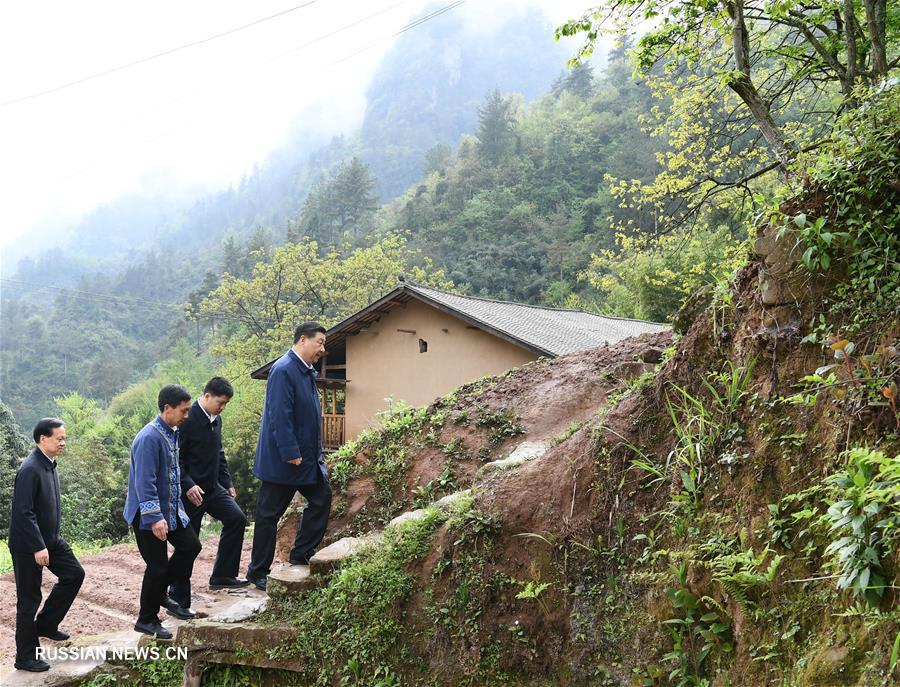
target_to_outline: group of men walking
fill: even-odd
[[[321,413],[314,364],[325,354],[325,328],[314,322],[305,322],[296,328],[293,346],[270,369],[253,471],[261,482],[257,497],[252,554],[246,578],[238,577],[247,518],[238,503],[222,445],[220,414],[234,395],[233,386],[221,376],[210,379],[200,397],[192,403],[189,391],[180,385],[165,385],[158,394],[158,415],[139,431],[132,444],[124,518],[132,529],[145,567],[135,630],[164,639],[173,637],[160,621],[160,608],[176,618],[189,619],[197,616],[191,607],[191,579],[194,562],[201,550],[200,531],[204,514],[221,521],[222,528],[209,588],[237,588],[252,584],[263,591],[275,555],[277,523],[298,491],[307,501],[289,558],[290,564],[307,565],[326,530],[331,504],[331,489],[323,455]],[[64,422],[55,418],[40,419],[33,431],[35,448],[18,469],[12,502],[8,543],[12,556],[17,591],[15,668],[37,672],[50,667],[38,654],[40,636],[62,642],[70,637],[59,626],[77,595],[86,573],[60,534],[60,489],[55,460],[64,452],[66,437]],[[58,579],[40,611],[42,568],[47,567]]]

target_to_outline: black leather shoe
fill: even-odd
[[[50,669],[50,664],[38,658],[30,658],[26,661],[15,661],[16,670],[26,670],[30,673],[42,673]]]
[[[249,578],[249,582],[255,586],[258,589],[262,591],[267,591],[267,580],[266,576],[261,578]]]
[[[252,582],[246,578],[234,577],[209,577],[209,589],[240,588],[248,585]]]
[[[44,672],[50,670],[50,665],[45,661],[38,659],[30,659],[23,661],[15,661],[14,666],[16,670],[23,670],[31,672]]]
[[[305,557],[297,558],[297,559],[293,558],[289,559],[289,565],[309,565],[310,559]]]
[[[167,595],[163,597],[161,604],[166,609],[169,614],[181,619],[192,619],[196,617],[196,613],[192,608],[181,605],[176,601]]]
[[[163,627],[160,622],[155,622],[147,623],[137,622],[134,626],[134,630],[163,640],[172,639],[173,636],[171,632]]]
[[[70,639],[70,635],[67,633],[58,629],[50,631],[38,630],[37,632],[38,636],[47,638],[56,641],[64,641]]]
[[[196,613],[191,607],[176,606],[172,608],[167,607],[166,613],[182,620],[190,620],[196,618]]]

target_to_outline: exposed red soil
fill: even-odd
[[[583,423],[606,403],[609,394],[622,389],[626,382],[653,368],[652,364],[643,362],[642,357],[649,349],[661,350],[670,344],[671,332],[661,332],[628,339],[615,345],[533,363],[517,368],[498,378],[486,388],[470,393],[463,386],[458,393],[458,400],[440,431],[436,446],[423,443],[408,447],[404,492],[408,498],[398,498],[393,517],[411,507],[411,493],[440,475],[449,458],[441,449],[455,441],[460,448],[460,456],[453,460],[456,488],[462,489],[471,485],[479,467],[486,461],[479,458],[479,449],[488,449],[488,461],[506,456],[519,442],[549,440],[563,434],[572,423]],[[345,492],[335,494],[334,510],[339,514],[332,516],[324,544],[350,534],[357,534],[357,518],[372,507],[375,484],[365,470],[370,458],[363,452],[356,459],[364,474],[348,484]],[[474,404],[487,413],[510,411],[518,420],[525,432],[491,447],[488,438],[490,427],[477,427],[473,413],[466,424],[454,421],[453,416],[462,410],[471,411]],[[277,553],[286,558],[292,545],[299,519],[297,512],[290,512],[283,520],[279,529]],[[301,508],[301,500],[297,497],[293,506]]]

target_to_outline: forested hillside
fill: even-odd
[[[539,11],[530,7],[491,27],[471,28],[471,19],[451,11],[399,36],[379,68],[370,87],[360,130],[327,141],[300,120],[288,141],[234,187],[194,201],[189,198],[125,198],[98,209],[61,238],[26,237],[31,256],[14,267],[4,262],[0,319],[0,395],[25,425],[54,410],[53,398],[74,390],[105,404],[117,392],[146,376],[152,365],[168,357],[174,342],[188,335],[195,347],[206,350],[208,336],[197,343],[197,325],[184,319],[183,303],[198,303],[224,273],[245,277],[263,252],[296,237],[304,202],[312,190],[328,184],[356,157],[365,167],[364,215],[327,238],[328,245],[343,243],[345,230],[352,239],[361,239],[370,227],[364,222],[381,201],[394,197],[422,173],[428,149],[437,144],[455,147],[460,135],[476,128],[478,104],[494,89],[518,92],[529,100],[543,94],[564,68],[566,53],[552,41],[552,29]],[[357,186],[348,187],[341,178],[337,190],[350,204]],[[515,47],[499,37],[509,30],[518,35]],[[57,322],[67,328],[64,343],[57,335]],[[413,63],[403,57],[411,53],[421,57]]]

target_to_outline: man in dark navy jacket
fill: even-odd
[[[325,328],[314,322],[303,322],[295,331],[293,347],[272,365],[269,373],[262,419],[254,465],[254,475],[262,481],[258,494],[252,553],[247,576],[254,585],[264,590],[275,552],[277,523],[298,490],[307,501],[290,555],[290,564],[306,565],[324,536],[329,516],[332,494],[322,450],[322,417],[313,364],[325,353]]]
[[[223,524],[209,585],[211,589],[236,588],[249,584],[248,580],[237,577],[247,520],[245,515],[235,500],[236,492],[232,482],[221,440],[222,422],[220,414],[234,395],[233,386],[224,377],[214,377],[208,381],[200,398],[192,405],[187,419],[179,428],[179,454],[183,503],[193,528],[199,537],[203,516],[207,513]],[[171,585],[168,595],[182,608],[191,608],[190,580]]]
[[[50,666],[38,657],[39,636],[61,641],[68,639],[70,635],[59,629],[59,625],[71,606],[83,582],[84,571],[68,544],[60,537],[60,491],[55,459],[65,450],[66,432],[62,421],[54,418],[44,418],[38,422],[33,431],[36,447],[22,463],[16,475],[12,501],[8,544],[12,557],[17,594],[16,617],[16,668],[34,672],[46,671]],[[41,611],[37,613],[41,600],[42,567],[46,567],[58,578]]]

